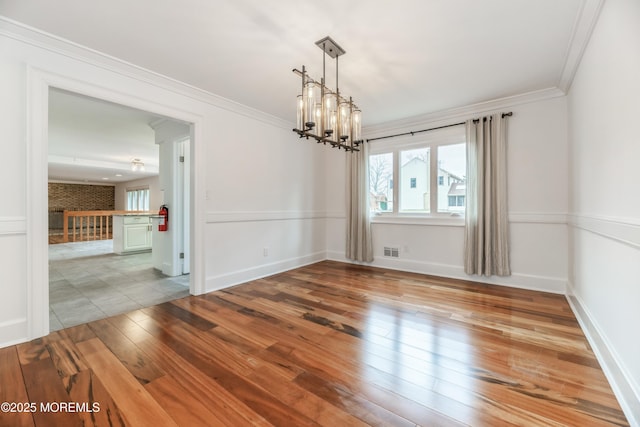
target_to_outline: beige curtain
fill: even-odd
[[[507,208],[506,120],[500,113],[475,120],[466,121],[467,149],[467,200],[465,218],[465,270],[466,274],[510,276],[508,215]]]
[[[369,262],[373,261],[373,252],[372,239],[369,215],[368,196],[368,153],[367,144],[364,143],[359,146],[360,151],[351,153],[347,153],[347,192],[346,221],[347,228],[346,245],[346,258],[357,261],[365,262]]]

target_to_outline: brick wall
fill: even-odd
[[[48,199],[49,211],[76,210],[113,210],[115,205],[115,186],[106,186],[75,184],[55,183],[48,183]]]
[[[114,210],[115,202],[115,186],[103,186],[76,184],[48,183],[48,208],[49,235],[61,232],[63,224],[63,210]]]

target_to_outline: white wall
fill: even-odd
[[[0,219],[0,347],[39,336],[48,322],[46,235],[46,166],[46,141],[46,84],[194,123],[192,179],[194,270],[192,276],[197,294],[329,257],[344,261],[345,153],[299,139],[290,131],[292,124],[84,49],[0,19],[0,151],[0,191],[3,196]],[[568,100],[552,90],[470,107],[442,115],[402,121],[364,130],[369,137],[446,124],[497,111],[513,111],[508,134],[509,188],[513,277],[475,280],[561,292],[570,278],[571,300],[584,323],[613,363],[604,367],[617,374],[617,387],[631,389],[627,406],[637,413],[640,349],[631,329],[640,324],[639,297],[640,200],[634,187],[640,178],[637,166],[640,146],[631,126],[640,112],[639,5],[636,0],[610,0],[606,4]],[[375,265],[466,279],[462,267],[463,227],[454,221],[430,223],[378,221],[374,224]],[[401,247],[400,259],[383,258],[381,251],[384,244]],[[567,168],[569,163],[568,122],[571,130],[571,188]],[[566,224],[569,194],[572,198],[570,234]],[[572,115],[567,119],[567,101]]]
[[[640,425],[640,341],[637,330],[640,323],[640,192],[637,187],[640,182],[640,138],[636,128],[640,111],[640,3],[636,0],[608,0],[604,6],[569,93],[571,228],[569,246],[573,267],[570,272],[570,299],[604,364],[605,369],[625,407],[627,415],[635,425]]]
[[[568,210],[567,137],[566,98],[554,90],[543,94],[530,95],[503,101],[498,111],[513,111],[508,123],[508,186],[512,276],[507,278],[467,276],[463,269],[464,223],[462,219],[447,219],[430,222],[408,219],[387,219],[383,216],[373,217],[374,265],[431,274],[468,279],[560,293],[565,293],[568,272],[566,215]],[[448,123],[455,123],[487,113],[486,106],[482,105],[468,108],[445,119],[415,121],[366,129],[365,138],[428,128]],[[344,260],[344,217],[329,219],[328,234],[329,254],[332,259]],[[383,246],[400,247],[400,258],[383,257]],[[332,175],[339,175],[337,168],[342,167],[339,163]],[[334,191],[338,191],[337,186],[329,185]]]
[[[0,219],[0,346],[31,339],[48,332],[48,285],[46,219],[46,101],[49,85],[185,121],[195,123],[192,147],[192,267],[192,292],[200,293],[325,258],[325,196],[323,160],[317,160],[318,148],[315,144],[301,142],[292,131],[293,124],[99,54],[0,19],[0,135],[1,166],[0,171],[0,190],[3,195]]]
[[[150,192],[150,210],[154,212],[158,210],[161,204],[161,195],[158,176],[154,176],[116,184],[115,189],[115,210],[126,210],[127,200],[126,193],[127,189],[149,188]]]

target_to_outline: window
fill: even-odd
[[[416,212],[423,213],[428,212],[429,206],[429,191],[428,184],[429,180],[430,156],[430,148],[421,148],[417,149],[405,150],[399,152],[400,162],[400,179],[403,184],[399,190],[400,198],[400,203],[399,210],[402,212]],[[411,177],[407,184],[406,177]],[[418,180],[421,185],[416,185]]]
[[[417,141],[415,136],[369,143],[369,190],[371,211],[377,213],[402,215],[411,214],[432,216],[437,214],[456,215],[464,214],[466,193],[466,154],[465,133],[463,125],[426,133],[422,139]]]
[[[449,209],[453,209],[452,210],[456,207],[464,207],[465,205],[465,196],[463,195],[459,195],[457,196],[448,196],[448,203]]]
[[[466,193],[466,182],[465,178],[466,170],[466,146],[464,143],[444,145],[438,147],[438,155],[439,173],[446,178],[447,185],[438,186],[438,212],[453,213],[464,213],[464,201]],[[447,203],[449,197],[455,197],[455,204]]]
[[[127,203],[126,210],[137,211],[147,211],[150,209],[149,198],[149,188],[142,188],[140,189],[127,189],[126,193],[127,197]]]
[[[372,211],[383,212],[393,212],[393,196],[394,192],[393,177],[393,153],[384,153],[377,155],[372,155],[369,159],[369,178],[370,206]]]

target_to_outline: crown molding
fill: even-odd
[[[194,100],[280,128],[290,130],[294,127],[294,123],[239,103],[186,83],[90,48],[46,32],[0,15],[0,36],[4,36],[29,45],[121,75],[130,78],[185,96]]]
[[[375,125],[371,125],[363,127],[363,135],[367,138],[373,138],[387,134],[402,131],[412,127],[429,125],[434,126],[448,125],[457,121],[464,121],[478,116],[492,113],[496,113],[515,106],[565,96],[565,92],[556,87],[553,87],[486,101],[462,107],[453,108],[383,123]]]
[[[572,34],[565,57],[565,61],[558,85],[563,92],[567,93],[570,88],[598,19],[605,0],[585,0],[577,16],[572,30]]]

